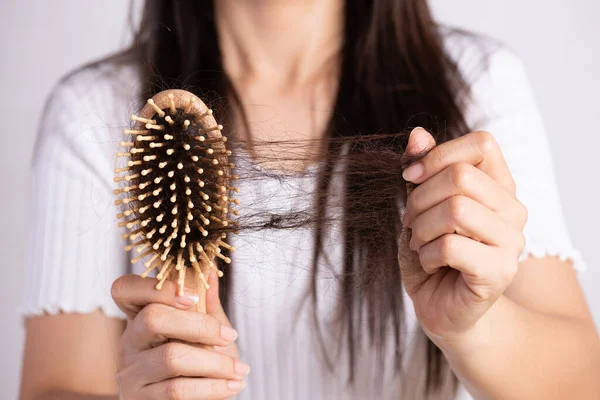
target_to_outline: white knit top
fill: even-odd
[[[135,67],[104,64],[91,68],[86,68],[64,79],[53,91],[42,118],[33,166],[31,233],[24,296],[21,311],[24,316],[60,313],[87,313],[97,309],[112,317],[124,317],[110,297],[111,283],[122,274],[142,271],[142,265],[131,266],[118,228],[113,200],[115,155],[130,115],[138,110],[140,79]],[[242,233],[235,238],[234,268],[225,272],[233,275],[233,287],[230,293],[233,308],[230,317],[239,333],[240,357],[252,367],[246,387],[238,399],[421,399],[417,391],[424,381],[424,340],[415,334],[418,327],[410,299],[403,293],[407,310],[402,343],[405,354],[402,374],[394,376],[391,353],[385,360],[384,377],[376,376],[377,360],[368,349],[360,352],[355,384],[347,385],[347,358],[343,351],[333,373],[326,367],[316,337],[310,306],[301,306],[308,293],[312,241],[309,229],[294,229]],[[546,133],[521,62],[507,50],[498,48],[492,51],[487,69],[471,81],[474,101],[467,114],[471,128],[491,131],[499,143],[517,184],[519,198],[529,209],[529,220],[525,229],[527,245],[522,257],[552,255],[571,260],[578,271],[585,269],[579,252],[573,248],[566,229],[557,192]],[[289,210],[308,200],[313,182],[299,176],[285,179],[267,178],[254,182],[240,182],[241,204],[259,206],[266,210]],[[319,277],[319,319],[330,322],[339,293],[334,270]],[[481,48],[464,39],[447,38],[448,49],[468,77],[481,54]],[[325,332],[326,345],[332,352],[341,337]],[[331,254],[339,254],[339,245],[332,237]],[[469,395],[461,389],[458,399],[471,399]]]

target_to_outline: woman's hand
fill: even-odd
[[[167,281],[160,292],[154,288],[154,281],[133,275],[127,275],[115,280],[112,289],[112,295],[119,308],[127,314],[128,320],[127,327],[120,341],[120,365],[118,375],[120,398],[129,400],[146,399],[182,399],[190,400],[231,398],[245,386],[242,380],[249,371],[249,367],[237,358],[237,348],[233,342],[237,336],[223,311],[218,296],[218,280],[212,275],[207,296],[207,314],[187,310],[199,301],[196,295],[187,291],[181,296],[176,295],[176,285]],[[176,342],[167,342],[168,339],[176,339],[191,343],[207,345],[202,347]]]
[[[527,209],[515,198],[515,185],[501,152],[492,135],[486,132],[475,132],[436,146],[433,138],[425,130],[418,128],[411,133],[406,154],[413,156],[429,150],[426,156],[407,168],[403,175],[406,180],[418,185],[408,196],[406,209],[402,217],[404,225],[411,228],[412,235],[404,234],[401,246],[408,247],[413,251],[399,256],[405,287],[414,304],[417,315],[425,331],[434,342],[451,340],[468,332],[506,290],[517,273],[518,259],[526,243],[522,231],[527,219]]]

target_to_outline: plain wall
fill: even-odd
[[[0,315],[2,338],[0,349],[0,399],[17,399],[23,338],[23,325],[15,312],[22,292],[27,228],[29,167],[38,121],[45,99],[55,82],[64,74],[80,64],[103,56],[127,44],[131,27],[127,25],[128,2],[121,0],[82,1],[78,0],[5,0],[0,3],[0,52],[2,56],[0,80],[0,109],[3,115],[1,129],[0,170],[4,184],[0,198],[0,252],[3,275],[0,281]],[[581,280],[596,322],[600,324],[600,293],[595,290],[600,279],[600,254],[596,249],[600,219],[597,200],[600,196],[599,160],[600,138],[596,125],[599,103],[597,99],[600,89],[600,31],[594,19],[600,14],[600,2],[592,0],[572,0],[568,3],[560,0],[514,0],[492,1],[470,0],[434,0],[432,4],[435,14],[443,21],[487,34],[501,40],[522,57],[528,70],[532,84],[549,131],[559,187],[570,233],[574,242],[584,254],[589,267]]]

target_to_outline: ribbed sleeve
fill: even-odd
[[[517,189],[517,198],[528,208],[528,221],[524,229],[526,240],[526,247],[520,258],[554,256],[562,260],[570,260],[577,272],[582,272],[587,268],[581,254],[573,245],[570,239],[564,217],[555,178],[550,147],[547,132],[537,105],[523,64],[519,58],[506,49],[501,49],[491,54],[488,71],[473,85],[473,107],[469,116],[472,121],[472,128],[487,130],[493,134],[500,146],[515,181]]]
[[[110,297],[111,282],[127,271],[127,259],[115,220],[115,209],[112,204],[112,171],[118,135],[110,125],[111,99],[111,85],[94,83],[89,73],[81,73],[62,82],[52,91],[41,119],[37,142],[33,157],[30,204],[30,231],[24,295],[21,310],[22,315],[36,315],[44,313],[86,313],[101,308],[108,316],[119,317],[121,313]],[[93,95],[85,91],[87,85],[93,85]]]

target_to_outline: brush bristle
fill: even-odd
[[[125,160],[124,167],[115,169],[115,182],[122,183],[115,193],[119,198],[114,202],[124,210],[116,216],[123,220],[119,224],[130,231],[122,236],[131,242],[125,250],[135,250],[136,255],[130,262],[135,263],[147,256],[145,276],[157,267],[158,290],[174,269],[179,271],[178,276],[179,292],[183,291],[186,268],[193,268],[207,289],[207,268],[213,268],[219,277],[223,275],[214,262],[216,257],[229,264],[231,260],[222,253],[221,249],[235,250],[224,241],[229,233],[235,231],[235,222],[230,220],[229,215],[238,212],[231,209],[234,202],[230,194],[238,189],[230,186],[234,165],[229,162],[230,151],[225,146],[226,138],[221,134],[222,126],[217,124],[210,110],[196,97],[190,93],[178,90],[162,92],[150,99],[140,114],[130,117],[135,123],[133,129],[126,129],[118,156]],[[162,107],[156,99],[162,99]]]

